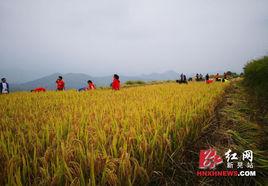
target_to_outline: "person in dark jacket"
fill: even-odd
[[[207,82],[209,79],[209,74],[206,74],[205,78]]]
[[[209,75],[208,73],[205,77],[206,82],[205,80],[205,82],[208,84],[209,84],[213,82],[213,80],[211,80]]]
[[[183,83],[188,84],[186,75],[184,75],[183,78]]]
[[[181,84],[183,83],[188,84],[186,75],[182,73],[180,76],[180,79],[175,81],[178,83]]]
[[[184,80],[184,76],[183,72],[180,76],[180,81],[182,84]]]
[[[196,77],[196,81],[199,81],[199,74],[197,72]]]
[[[201,74],[199,74],[199,80],[202,81],[203,81],[203,75]]]
[[[225,82],[227,79],[227,75],[224,71],[223,79],[222,77],[222,82]]]
[[[8,94],[9,92],[9,85],[6,81],[6,78],[2,78],[1,80],[2,82],[0,84],[0,94]]]

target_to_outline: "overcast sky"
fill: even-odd
[[[144,73],[161,72],[169,70],[188,73],[197,72],[213,72],[229,70],[241,72],[243,66],[248,60],[268,54],[268,0],[262,0],[0,0],[0,76],[6,76],[12,81],[25,81],[58,72],[62,73],[79,72],[95,76],[109,75],[115,73],[127,75],[136,75]]]

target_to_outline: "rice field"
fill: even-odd
[[[0,120],[0,185],[127,185],[137,185],[150,184],[155,175],[165,172],[170,166],[170,158],[179,161],[180,154],[176,153],[180,149],[186,148],[187,142],[194,142],[206,126],[227,84],[219,83],[206,84],[202,83],[191,83],[187,85],[181,85],[173,83],[162,84],[125,88],[119,91],[105,90],[99,90],[83,92],[70,91],[60,92],[32,93],[25,92],[13,93],[9,95],[1,95]]]

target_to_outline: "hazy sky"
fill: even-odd
[[[12,81],[24,81],[57,72],[65,73],[70,72],[80,72],[95,76],[109,75],[115,73],[127,75],[136,75],[144,73],[161,72],[172,70],[180,72],[212,72],[229,70],[241,71],[244,64],[251,59],[268,54],[268,0],[262,0],[0,0],[0,76],[6,76]]]

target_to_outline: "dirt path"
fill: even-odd
[[[253,96],[249,94],[245,88],[241,84],[241,82],[233,82],[227,90],[222,99],[222,101],[215,110],[215,117],[211,124],[211,126],[206,132],[202,140],[200,141],[205,142],[200,146],[214,146],[223,155],[226,150],[231,149],[237,152],[242,152],[246,150],[252,150],[254,154],[254,168],[257,172],[257,177],[245,177],[235,178],[231,177],[227,178],[211,179],[202,179],[198,181],[200,185],[224,185],[267,185],[268,183],[268,132],[268,113],[261,111]]]

